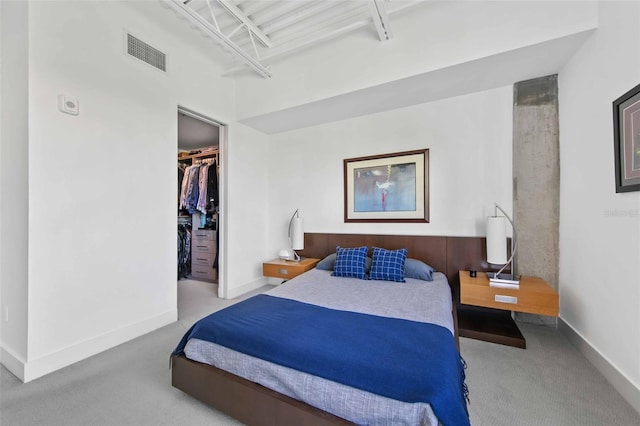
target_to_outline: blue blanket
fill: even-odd
[[[331,309],[287,299],[265,295],[258,295],[212,314],[196,323],[185,335],[173,354],[182,354],[188,339],[193,338],[209,341],[258,358],[383,396],[406,402],[428,402],[442,424],[446,425],[469,425],[465,398],[464,367],[450,331],[438,325]]]

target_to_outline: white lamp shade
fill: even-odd
[[[487,217],[486,229],[487,262],[491,264],[506,264],[508,260],[507,257],[507,241],[505,217],[501,216]]]
[[[304,249],[304,221],[302,217],[296,217],[292,219],[291,232],[291,242],[293,250],[300,250]]]

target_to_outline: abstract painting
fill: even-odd
[[[411,151],[354,158],[344,160],[345,186],[345,222],[359,221],[378,222],[428,222],[428,149],[416,151]]]

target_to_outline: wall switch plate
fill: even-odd
[[[72,115],[79,115],[79,104],[77,99],[68,97],[62,94],[58,95],[58,108],[61,112]]]

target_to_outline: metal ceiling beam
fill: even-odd
[[[309,2],[308,6],[296,9],[282,16],[277,19],[265,24],[262,26],[263,30],[266,34],[269,34],[280,29],[301,21],[313,16],[322,11],[332,7],[332,2]]]
[[[339,8],[337,5],[330,9],[321,12],[316,15],[313,23],[300,22],[274,32],[270,35],[271,39],[277,44],[283,44],[294,39],[304,36],[339,23],[347,21],[351,22],[361,16],[368,16],[368,6],[363,3],[342,3]]]
[[[218,23],[216,18],[215,13],[212,6],[211,5],[210,0],[206,0],[206,3],[208,8],[214,24],[217,30],[220,31],[220,27]]]
[[[362,27],[370,24],[370,20],[368,18],[367,20],[357,21],[331,31],[324,31],[318,36],[306,39],[294,45],[288,46],[283,45],[282,48],[275,48],[269,51],[268,54],[263,56],[263,60],[272,60],[277,58],[311,46],[316,45],[329,39],[337,37]]]
[[[274,45],[273,49],[292,42],[297,39],[308,37],[320,31],[332,31],[336,26],[347,25],[344,24],[369,17],[369,7],[367,2],[344,2],[335,5],[314,15],[312,20],[308,20],[300,21],[273,32],[268,35]],[[234,39],[238,46],[248,50],[250,41],[249,37],[244,34]]]
[[[224,34],[226,34],[230,31],[225,30],[227,27],[234,28],[238,23],[238,19],[234,16],[216,0],[192,0],[188,5],[191,9],[209,21],[211,14],[215,13],[217,24],[217,29]]]
[[[261,61],[271,61],[276,60],[300,50],[308,48],[326,41],[332,38],[335,38],[360,28],[371,25],[371,19],[367,18],[354,22],[332,31],[324,31],[319,35],[315,37],[307,38],[293,44],[283,44],[279,47],[275,47],[269,50],[266,54],[261,56]],[[396,7],[388,11],[388,15],[392,15],[396,13],[418,5],[423,4],[423,0],[412,0],[414,1],[399,2],[395,3]],[[228,75],[240,70],[240,67],[232,67],[223,73],[223,75]]]
[[[252,17],[252,15],[266,8],[272,7],[271,2],[262,0],[249,0],[251,1],[236,2],[236,6],[238,6],[247,16]]]
[[[270,37],[274,44],[275,48],[296,42],[296,40],[310,37],[322,31],[331,31],[340,26],[369,17],[369,12],[367,3],[344,2],[331,8],[316,14],[312,22],[302,21],[288,26],[280,30],[271,33]],[[250,42],[247,37],[236,38],[236,43],[247,50]]]
[[[217,0],[227,11],[241,22],[245,24],[248,30],[251,31],[262,44],[267,47],[272,47],[272,43],[268,36],[246,15],[236,6],[231,2],[227,0]]]
[[[269,7],[250,15],[257,25],[262,25],[274,20],[276,20],[282,16],[296,9],[308,7],[310,3],[306,1],[296,1],[288,0],[273,2]]]
[[[263,65],[259,61],[252,57],[244,50],[217,29],[196,12],[184,4],[179,0],[164,0],[167,4],[183,17],[221,45],[239,60],[262,76],[268,78],[272,76],[271,72]]]
[[[385,7],[382,0],[370,0],[369,4],[370,6],[370,10],[380,41],[384,41],[388,40],[394,36],[391,31],[390,22]]]

